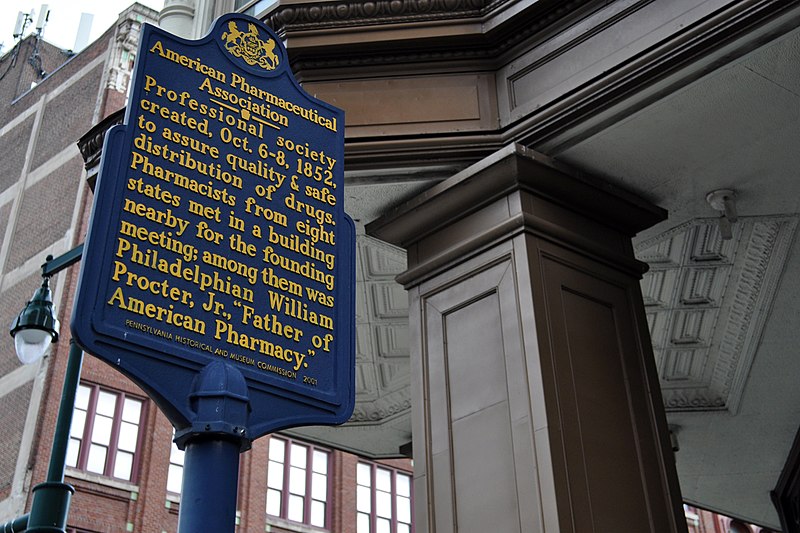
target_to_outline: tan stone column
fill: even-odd
[[[164,6],[159,14],[159,26],[165,30],[182,37],[189,39],[194,37],[193,33],[194,21],[196,6],[196,0],[165,0]]]
[[[634,259],[630,237],[666,217],[664,211],[603,182],[560,167],[542,155],[514,144],[439,184],[366,227],[369,234],[407,249],[408,270],[397,279],[409,290],[410,306],[416,517],[417,533],[502,533],[567,532],[628,533],[687,531],[639,285],[645,266]]]

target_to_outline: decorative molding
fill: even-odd
[[[429,26],[433,23],[453,24],[460,21],[485,27],[492,24],[485,24],[496,15],[500,16],[514,0],[379,0],[363,2],[319,2],[278,6],[263,19],[278,35],[299,32],[326,31],[416,24]],[[391,47],[379,51],[373,47],[364,54],[346,54],[333,57],[318,52],[302,59],[302,68],[337,68],[386,64],[485,59],[496,58],[526,40],[551,29],[558,20],[577,12],[583,12],[589,6],[599,6],[603,3],[590,0],[566,0],[558,2],[541,2],[543,6],[530,9],[522,16],[516,15],[511,25],[497,24],[505,30],[466,35],[450,32],[450,46],[425,47],[422,52],[417,45],[406,51],[395,42]]]
[[[376,344],[377,354],[383,358],[409,358],[409,347],[408,326],[405,322],[401,324],[388,324],[375,326]],[[408,309],[406,306],[405,317],[408,317]]]
[[[409,382],[408,300],[405,290],[392,279],[406,268],[405,251],[371,237],[360,235],[358,239],[357,267],[363,276],[357,296],[360,300],[356,326],[357,334],[356,404],[353,415],[348,423],[381,424],[410,413],[411,397]]]
[[[107,131],[112,127],[123,122],[125,114],[125,107],[108,116],[92,128],[78,140],[78,146],[85,163],[85,167],[87,170],[87,179],[93,192],[93,190],[101,159],[103,144]]]
[[[480,17],[490,10],[511,0],[503,0],[492,2],[488,0],[375,0],[374,1],[318,2],[279,6],[268,15],[265,22],[277,31],[339,28],[368,25],[395,24],[419,21],[446,20]]]
[[[378,422],[383,423],[396,416],[410,411],[411,407],[411,399],[409,387],[404,388],[380,397],[369,403],[357,401],[353,414],[347,424],[365,422],[373,423]]]
[[[401,249],[367,236],[361,236],[360,239],[365,244],[361,248],[362,254],[364,258],[364,271],[366,276],[373,279],[392,279],[403,272],[406,267],[405,253]]]
[[[110,45],[109,60],[110,67],[106,80],[106,89],[123,93],[127,93],[130,82],[134,61],[138,48],[142,24],[146,22],[153,24],[157,23],[158,12],[140,4],[133,4],[121,14],[116,24],[115,35]]]
[[[755,223],[744,261],[745,268],[741,276],[733,299],[735,308],[731,313],[732,318],[726,331],[726,340],[736,338],[732,351],[744,354],[744,358],[732,373],[727,374],[725,383],[731,392],[731,400],[729,408],[732,412],[737,412],[743,389],[756,351],[760,342],[763,329],[770,312],[773,298],[782,274],[798,221],[798,217],[789,217],[761,220]],[[726,347],[727,343],[723,342],[721,346]]]
[[[371,287],[371,295],[373,303],[371,308],[375,317],[379,319],[400,319],[407,318],[408,314],[408,305],[407,296],[404,289],[394,281],[383,283],[370,283]]]
[[[725,410],[735,413],[739,406],[747,376],[757,351],[764,325],[772,304],[798,221],[798,216],[740,218],[734,229],[734,239],[721,240],[716,219],[696,219],[640,243],[635,247],[638,259],[649,262],[651,269],[642,279],[642,292],[656,360],[662,384],[662,393],[667,411],[688,411]]]

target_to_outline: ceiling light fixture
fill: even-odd
[[[723,240],[728,240],[733,237],[732,224],[736,222],[738,218],[735,202],[735,191],[728,189],[720,189],[708,193],[706,197],[706,201],[712,208],[720,213],[719,226],[720,232]]]

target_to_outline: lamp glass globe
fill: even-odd
[[[49,332],[33,328],[26,328],[17,332],[14,336],[15,347],[18,359],[24,364],[30,364],[35,362],[42,357],[52,341],[52,336]]]

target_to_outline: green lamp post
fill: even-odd
[[[65,463],[75,399],[81,371],[83,351],[71,340],[64,381],[46,480],[32,488],[33,498],[30,512],[0,525],[0,533],[65,533],[69,507],[74,488],[64,481]],[[11,326],[10,333],[14,339],[17,356],[24,365],[34,363],[42,357],[51,343],[58,341],[60,324],[55,316],[49,280],[52,275],[76,262],[81,257],[83,244],[55,259],[50,255],[42,268],[43,282]]]

